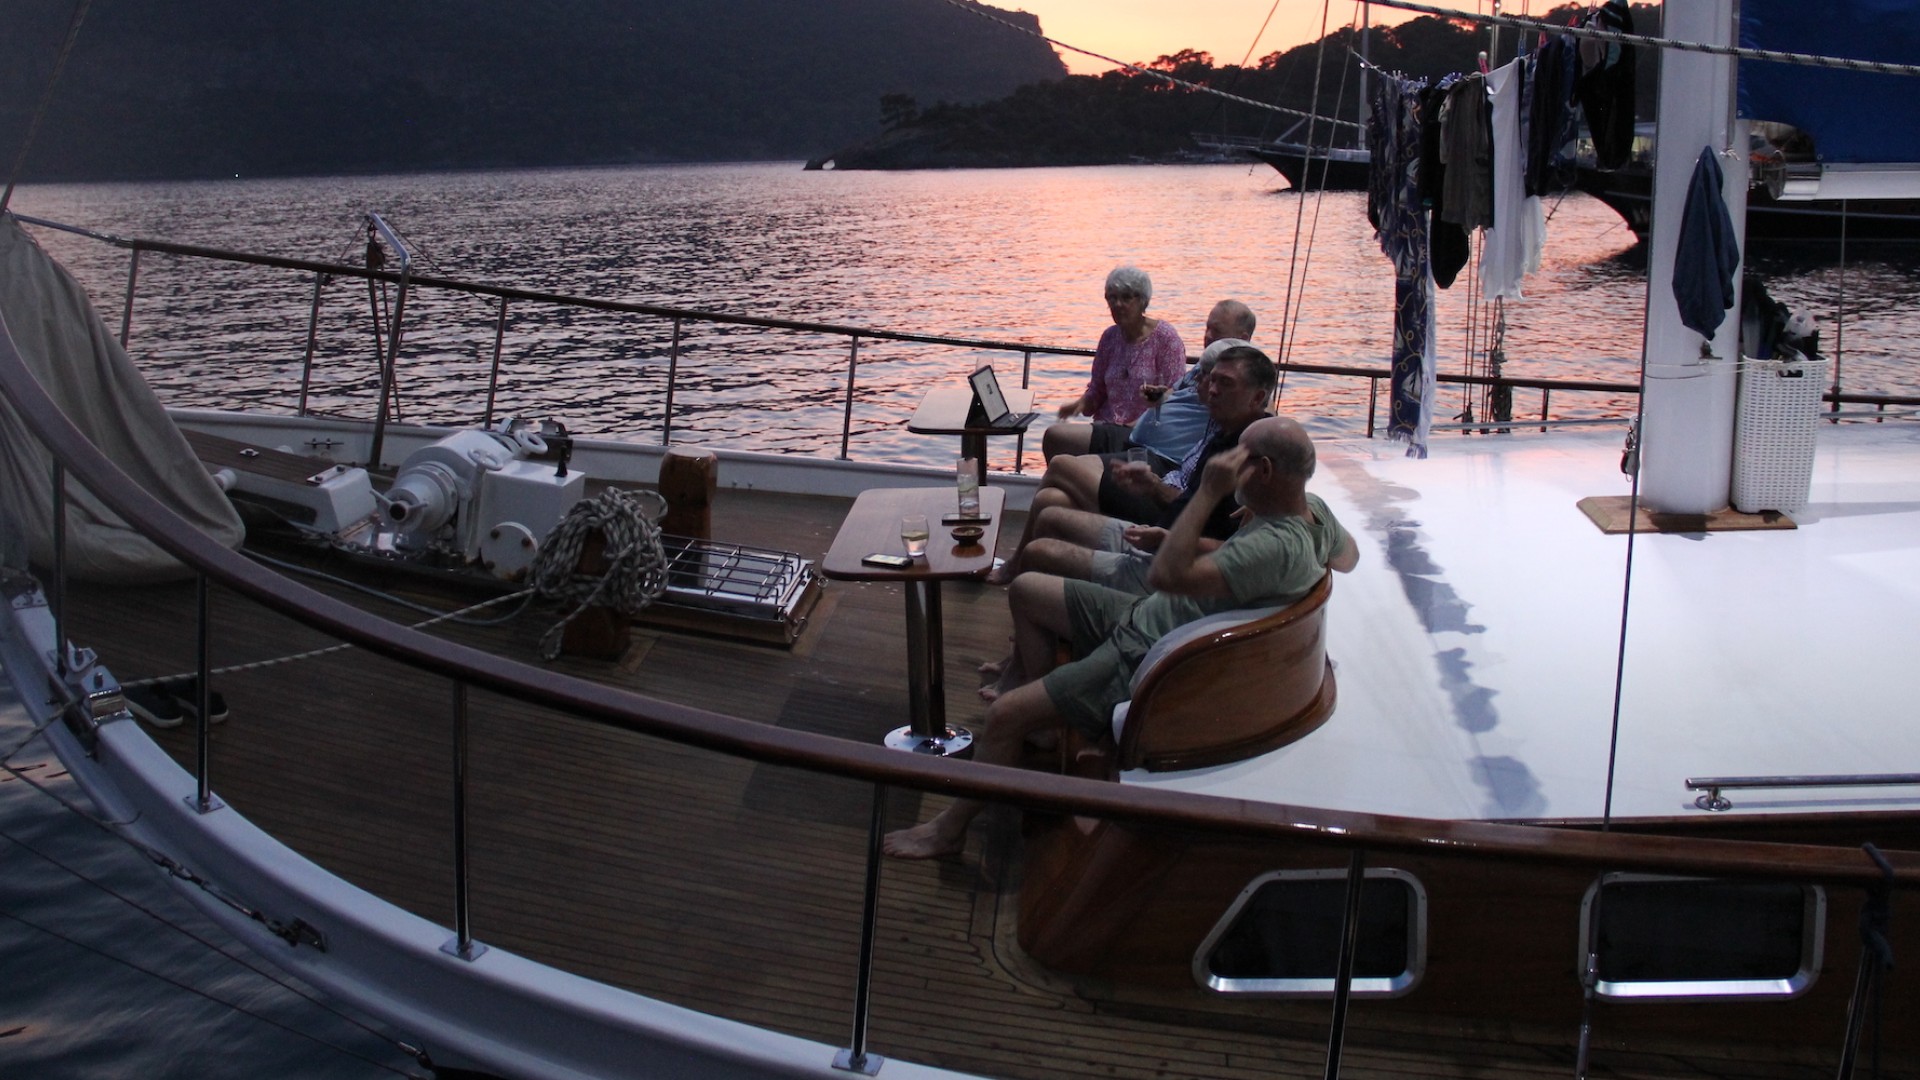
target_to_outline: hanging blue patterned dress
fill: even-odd
[[[1426,457],[1436,367],[1433,306],[1434,290],[1429,251],[1428,214],[1420,193],[1419,163],[1421,154],[1420,94],[1426,83],[1383,75],[1372,83],[1372,111],[1367,132],[1371,163],[1368,210],[1382,247],[1395,270],[1395,320],[1391,360],[1388,438],[1409,442],[1408,456]]]

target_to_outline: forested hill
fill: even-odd
[[[29,180],[299,175],[427,169],[806,157],[874,131],[880,97],[895,93],[927,101],[977,102],[1065,74],[1049,45],[935,0],[506,0],[93,0],[25,168]],[[0,167],[11,167],[59,51],[75,0],[6,0],[0,7]],[[1034,16],[988,9],[998,17],[1037,28]]]
[[[1177,160],[1200,153],[1194,133],[1276,138],[1294,122],[1294,118],[1174,86],[1153,75],[1115,71],[1096,76],[1076,76],[1021,88],[1002,100],[970,105],[890,98],[881,103],[882,132],[826,154],[836,168],[907,168],[1093,164]],[[1252,100],[1351,121],[1358,115],[1360,39],[1353,29],[1341,29],[1318,42],[1267,55],[1250,66],[1216,65],[1209,54],[1184,49],[1143,66]],[[1467,22],[1428,16],[1368,32],[1367,56],[1380,69],[1426,78],[1475,69],[1479,53],[1489,47],[1487,30]],[[1653,118],[1657,57],[1643,51],[1637,62],[1639,112],[1645,120]],[[1635,32],[1656,35],[1660,26],[1658,6],[1634,4]],[[1503,29],[1494,66],[1512,58],[1521,35]],[[1577,8],[1569,4],[1542,17],[1563,25]],[[1342,143],[1351,144],[1352,129],[1344,129]],[[1324,124],[1316,141],[1325,142]]]

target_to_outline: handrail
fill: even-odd
[[[16,220],[79,235],[136,253],[151,252],[407,285],[414,288],[443,289],[475,295],[666,318],[909,343],[1023,353],[1029,368],[1033,354],[1093,357],[1094,349],[900,331],[754,316],[587,297],[298,258],[264,255],[150,239],[119,237],[63,223],[15,213]],[[1639,395],[1639,384],[1615,381],[1439,372],[1435,379],[1442,384]],[[1391,376],[1390,368],[1276,361],[1276,370],[1292,373],[1382,380]],[[1920,406],[1920,396],[1826,391],[1821,400],[1831,404],[1863,404],[1881,406]],[[1539,422],[1513,420],[1510,424],[1539,426]]]
[[[283,577],[210,539],[134,483],[73,425],[28,370],[0,316],[0,393],[58,462],[107,506],[169,554],[247,599],[378,655],[530,704],[554,706],[588,721],[727,755],[872,782],[1153,826],[1250,839],[1306,841],[1340,849],[1362,848],[1444,855],[1494,856],[1611,869],[1869,884],[1883,880],[1880,870],[1855,853],[1814,845],[1564,831],[1529,825],[1442,821],[1299,807],[1142,787],[898,753],[887,748],[767,725],[663,701],[537,668],[397,625]],[[1895,853],[1895,885],[1920,888],[1920,853]]]
[[[1688,778],[1685,782],[1686,789],[1707,792],[1695,800],[1695,806],[1703,810],[1722,811],[1731,808],[1732,803],[1719,795],[1722,789],[1774,789],[1920,785],[1920,774],[1854,774]]]

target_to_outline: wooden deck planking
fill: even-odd
[[[869,789],[862,784],[707,754],[479,693],[471,694],[474,926],[480,940],[668,1001],[831,1043],[844,1043],[850,1020]],[[1011,915],[980,865],[1007,861],[973,843],[965,860],[884,867],[871,1042],[880,1054],[1014,1077],[1319,1076],[1324,1065],[1324,1006],[1289,1005],[1218,1015],[1097,1006],[1001,955],[1012,946]],[[427,918],[452,921],[450,687],[391,662],[355,652],[216,678],[235,715],[214,732],[213,787],[239,810],[318,863]],[[794,651],[639,629],[627,664],[564,660],[554,667],[675,701],[798,729],[871,740],[906,717],[903,598],[893,586],[833,583],[833,607]],[[1572,1065],[1564,1048],[1369,1027],[1365,1002],[1356,1004],[1344,1071],[1349,1077],[1565,1077]],[[101,652],[124,678],[190,668],[191,586],[74,590],[70,634]],[[1003,591],[964,584],[945,588],[948,719],[977,724],[974,664],[1004,652],[1008,628]],[[728,494],[715,509],[717,535],[818,557],[847,501]],[[215,589],[214,660],[224,664],[313,646],[322,636]],[[1761,1074],[1740,1058],[1600,1050],[1595,1075],[1665,1077]],[[514,624],[489,628],[442,625],[431,632],[527,661],[552,616],[530,613]],[[924,816],[946,800],[894,791],[888,816],[895,825]],[[191,762],[191,725],[155,735],[182,762]],[[988,816],[993,846],[1016,842],[1010,815]],[[352,601],[405,622],[420,617],[369,597]],[[1815,1067],[1775,1062],[1766,1076],[1811,1076]]]

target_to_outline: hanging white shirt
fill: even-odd
[[[1525,195],[1524,178],[1525,148],[1521,135],[1522,61],[1518,58],[1487,75],[1494,149],[1494,225],[1485,231],[1481,268],[1483,294],[1486,299],[1521,298],[1521,280],[1539,267],[1545,237],[1544,214],[1540,198]]]

